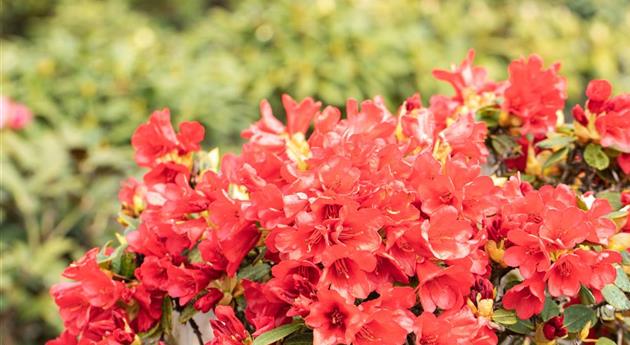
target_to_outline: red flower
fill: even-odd
[[[251,337],[241,322],[236,317],[233,308],[226,306],[218,306],[214,309],[214,313],[217,319],[210,321],[214,338],[206,345],[242,345],[251,343]]]
[[[604,245],[608,245],[608,239],[617,232],[615,223],[607,217],[613,210],[608,200],[604,199],[596,199],[586,213],[587,221],[589,228],[589,233],[586,239],[590,242]]]
[[[456,92],[455,100],[461,103],[465,102],[467,96],[471,94],[480,94],[484,92],[494,92],[500,85],[486,80],[487,72],[485,68],[477,66],[473,66],[473,62],[475,55],[475,51],[470,49],[465,59],[461,62],[460,66],[453,66],[450,71],[437,69],[433,70],[433,76],[437,79],[450,83]]]
[[[458,219],[458,212],[453,206],[445,206],[432,214],[430,220],[426,220],[422,225],[422,237],[426,240],[431,251],[436,258],[443,260],[457,259],[465,257],[475,248],[477,242],[472,240],[473,230],[469,222]]]
[[[205,294],[195,301],[194,306],[195,309],[203,313],[207,313],[211,310],[215,308],[216,304],[224,297],[224,293],[220,290],[215,288],[209,288]]]
[[[612,94],[612,85],[606,80],[591,80],[587,86],[586,95],[588,99],[587,106],[588,109],[591,113],[596,114],[600,113],[603,109],[606,102]]]
[[[118,281],[114,281],[111,276],[103,272],[96,261],[96,256],[99,250],[97,247],[89,251],[79,260],[75,262],[65,270],[63,275],[78,282],[80,287],[81,293],[86,300],[93,306],[107,309],[112,307],[121,297],[123,293],[124,287],[122,283]]]
[[[373,289],[371,282],[368,278],[368,273],[374,271],[376,264],[376,258],[371,253],[363,251],[358,251],[353,248],[340,245],[335,245],[330,247],[324,252],[322,262],[324,266],[323,274],[320,279],[319,289],[330,286],[331,289],[336,291],[341,295],[345,297],[366,298]]]
[[[252,335],[257,336],[277,327],[290,322],[291,318],[286,315],[291,306],[277,297],[269,288],[268,284],[261,284],[247,280],[243,280],[244,293],[247,301],[247,306],[245,312],[247,320],[256,330]]]
[[[505,109],[519,118],[523,121],[522,133],[544,134],[555,127],[557,117],[556,112],[563,109],[566,98],[566,80],[557,74],[560,68],[560,64],[554,64],[550,69],[543,69],[543,61],[538,55],[531,55],[527,60],[523,59],[513,61],[509,66],[509,85],[505,92]]]
[[[529,278],[538,272],[546,272],[550,266],[550,256],[541,239],[535,235],[529,234],[524,231],[516,229],[508,232],[508,238],[514,245],[506,249],[503,259],[506,264],[513,267],[518,267],[520,272],[524,278]]]
[[[448,144],[451,150],[451,155],[455,155],[460,154],[474,162],[485,162],[489,152],[485,144],[486,137],[488,131],[486,123],[482,122],[475,122],[473,113],[471,112],[461,116],[452,124],[440,133],[440,137],[444,142]]]
[[[316,286],[320,278],[321,272],[317,266],[307,261],[287,261],[281,262],[272,268],[274,277],[264,285],[278,299],[291,306],[286,315],[291,316],[299,315],[304,317],[308,314],[310,305],[316,298]]]
[[[395,313],[390,310],[377,308],[373,308],[373,310],[369,310],[362,313],[361,318],[361,325],[356,333],[352,344],[357,345],[399,345],[404,343],[408,333],[397,321]]]
[[[568,254],[561,255],[545,275],[544,279],[547,281],[548,289],[550,294],[555,297],[563,296],[572,297],[576,296],[580,288],[580,284],[588,284],[591,273],[591,269],[585,264],[583,259],[579,255],[572,253],[566,253]]]
[[[306,325],[313,328],[313,343],[323,345],[336,345],[340,343],[347,344],[352,343],[359,328],[361,315],[359,309],[353,304],[348,302],[335,291],[322,288],[317,292],[318,301],[311,306],[310,313],[305,319]]]
[[[564,316],[556,316],[547,321],[543,326],[543,333],[546,339],[550,340],[554,340],[557,338],[561,338],[567,335],[568,331],[564,326]]]
[[[154,112],[149,119],[148,123],[140,125],[132,136],[132,144],[135,150],[135,159],[139,166],[152,167],[161,160],[173,160],[167,155],[172,154],[178,156],[183,156],[190,152],[199,150],[199,143],[203,140],[204,134],[204,129],[198,122],[182,122],[179,127],[180,133],[176,134],[170,122],[170,113],[168,109]]]
[[[450,325],[437,318],[433,313],[425,311],[417,318],[414,327],[414,332],[416,336],[416,345],[449,345],[456,344],[457,340],[450,332]]]
[[[561,210],[549,209],[543,214],[544,220],[543,225],[540,229],[540,237],[548,242],[554,247],[562,249],[569,249],[573,248],[578,244],[584,241],[589,236],[589,228],[586,222],[586,217],[584,212],[576,207],[569,207]]]
[[[596,252],[589,250],[580,250],[575,251],[582,261],[582,264],[590,266],[591,272],[587,286],[596,290],[602,290],[606,285],[614,282],[616,278],[617,272],[613,264],[618,264],[622,262],[622,257],[620,253],[612,250],[605,250],[600,252]]]
[[[604,147],[610,147],[615,149],[624,153],[630,153],[630,94],[623,94],[608,101],[606,105],[607,108],[605,113],[596,118],[595,125],[601,137],[600,143]]]
[[[422,306],[425,311],[432,312],[439,308],[444,310],[460,308],[464,303],[464,297],[468,295],[470,288],[474,282],[474,278],[472,274],[461,266],[455,265],[444,268],[430,262],[418,263],[417,269],[417,273],[419,281],[418,292]]]
[[[169,296],[179,298],[179,302],[182,306],[195,297],[200,291],[206,287],[209,282],[210,277],[209,277],[200,270],[171,266],[167,267],[168,280],[167,289]]]
[[[133,298],[137,303],[139,308],[138,312],[133,321],[132,325],[134,330],[138,332],[143,332],[147,331],[153,327],[157,321],[161,319],[162,315],[162,307],[164,294],[159,291],[152,291],[147,288],[145,284],[141,284],[133,288]]]
[[[155,290],[166,289],[168,281],[168,276],[167,269],[172,265],[167,257],[159,258],[155,256],[147,256],[140,267],[136,268],[135,272],[135,276],[144,283],[145,286]]]
[[[535,275],[510,289],[505,294],[502,301],[505,308],[509,310],[515,310],[518,317],[523,320],[528,319],[532,316],[540,313],[543,309],[545,297],[545,286],[541,275]]]

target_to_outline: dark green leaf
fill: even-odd
[[[494,150],[501,156],[505,156],[512,152],[517,145],[515,141],[509,136],[505,135],[496,135],[491,137],[491,143]]]
[[[284,325],[273,329],[269,331],[262,334],[254,339],[253,345],[268,345],[276,342],[284,338],[302,328],[303,324],[300,322],[295,322],[293,323]]]
[[[610,164],[610,160],[606,154],[603,151],[601,146],[596,144],[590,143],[586,148],[584,152],[584,158],[587,164],[592,167],[599,170],[603,170],[607,168]]]
[[[486,106],[488,107],[483,107],[477,110],[476,115],[477,119],[486,123],[490,127],[496,126],[498,123],[499,116],[501,112],[501,109],[494,106]]]
[[[568,331],[573,333],[581,331],[590,321],[592,326],[596,321],[596,313],[590,308],[584,305],[579,304],[573,305],[567,308],[564,313],[564,324]]]
[[[541,317],[545,322],[556,316],[560,314],[560,310],[558,306],[552,298],[548,296],[549,297],[546,297],[543,309],[541,313]]]
[[[602,294],[606,301],[616,309],[621,311],[630,310],[630,301],[620,288],[612,284],[608,284],[601,290]]]
[[[313,337],[312,333],[304,333],[302,334],[294,334],[286,338],[282,343],[282,345],[312,345],[313,343]]]
[[[162,328],[164,332],[168,337],[172,336],[172,312],[173,308],[171,299],[168,296],[164,298],[162,306],[162,317],[161,322]]]
[[[514,311],[512,310],[498,309],[493,313],[492,320],[500,324],[505,325],[512,325],[517,323],[518,319]]]
[[[552,148],[561,148],[566,146],[570,143],[576,140],[576,138],[575,137],[567,136],[557,136],[555,137],[546,139],[537,143],[536,146],[547,149]]]
[[[246,279],[254,281],[258,281],[266,276],[270,271],[270,267],[267,263],[260,262],[252,266],[247,266],[242,269],[238,273],[238,277],[242,279]]]
[[[541,168],[545,169],[563,160],[568,152],[569,151],[568,147],[563,147],[563,148],[557,151],[550,155]]]

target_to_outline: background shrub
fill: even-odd
[[[7,343],[38,344],[56,333],[60,323],[46,291],[75,253],[95,244],[115,230],[116,191],[122,178],[131,173],[129,138],[135,127],[155,109],[169,106],[177,121],[197,119],[207,127],[207,144],[233,151],[239,142],[239,131],[258,116],[257,106],[261,98],[269,98],[275,107],[285,91],[298,98],[311,96],[339,107],[346,97],[366,98],[380,93],[391,106],[418,90],[424,95],[452,91],[432,79],[430,69],[461,61],[470,46],[478,51],[477,62],[486,66],[494,79],[506,78],[505,67],[510,60],[536,51],[548,63],[563,60],[562,74],[569,78],[569,104],[580,102],[586,82],[593,78],[608,78],[619,91],[630,91],[630,6],[624,0],[534,1],[438,1],[434,0],[348,1],[227,1],[193,0],[179,1],[121,0],[39,1],[7,0],[2,11],[2,93],[30,106],[37,120],[22,132],[2,131],[0,195],[1,242],[0,319]]]

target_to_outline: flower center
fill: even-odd
[[[437,345],[438,343],[438,337],[435,335],[431,335],[429,336],[423,336],[420,340],[418,344],[419,345]]]
[[[446,193],[442,193],[439,198],[442,203],[450,203],[453,198],[453,196],[451,192],[444,192]]]
[[[339,308],[335,307],[335,309],[329,314],[329,318],[331,325],[335,328],[339,328],[343,326],[344,326],[344,321],[346,316]]]

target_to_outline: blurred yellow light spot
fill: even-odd
[[[266,42],[272,39],[274,34],[273,28],[268,24],[263,24],[258,27],[255,32],[255,37],[261,42]]]
[[[155,43],[155,33],[150,28],[146,27],[142,27],[135,32],[133,36],[133,41],[136,46],[141,49],[144,49],[149,47]]]

